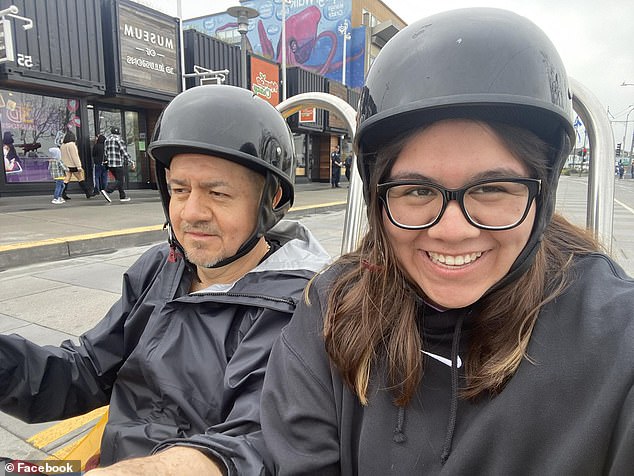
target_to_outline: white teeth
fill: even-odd
[[[482,252],[477,252],[469,254],[463,255],[444,255],[432,252],[428,252],[428,256],[435,262],[439,262],[448,266],[461,266],[472,262],[479,258],[482,254]]]

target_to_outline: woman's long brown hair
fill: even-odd
[[[382,209],[376,194],[376,185],[387,178],[393,163],[410,135],[398,139],[380,151],[371,175],[368,217],[368,232],[355,252],[342,256],[338,262],[346,271],[335,279],[330,294],[324,322],[324,334],[327,353],[344,380],[363,404],[367,404],[367,391],[372,368],[380,359],[387,370],[387,377],[396,405],[405,406],[410,401],[421,379],[423,370],[422,341],[417,313],[419,297],[425,298],[424,292],[408,279],[399,264],[389,243],[383,224]],[[472,336],[466,366],[466,385],[461,394],[467,398],[499,393],[527,355],[526,350],[541,307],[562,293],[572,278],[571,266],[574,256],[598,251],[600,247],[590,234],[556,214],[546,228],[532,264],[526,273],[515,281],[488,294],[477,303],[477,312],[473,313]],[[546,179],[548,146],[528,131],[501,124],[482,123],[498,136],[512,153],[525,164],[536,178]]]

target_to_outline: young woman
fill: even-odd
[[[71,179],[74,175],[78,181],[80,187],[84,193],[87,199],[90,199],[92,196],[85,182],[85,175],[79,155],[78,149],[76,145],[76,139],[75,134],[68,130],[65,135],[61,147],[60,145],[61,159],[63,163],[67,168],[62,195],[63,199],[67,200],[70,199],[67,195],[66,190]]]
[[[554,213],[558,176],[574,141],[567,75],[553,44],[532,22],[509,12],[492,9],[466,9],[442,13],[411,24],[389,41],[374,62],[361,98],[356,143],[370,227],[358,250],[343,257],[311,283],[289,326],[284,331],[270,357],[262,400],[262,424],[272,472],[283,475],[312,474],[379,475],[402,474],[629,474],[634,466],[634,284],[600,248],[591,236]]]

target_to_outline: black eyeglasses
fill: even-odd
[[[488,230],[507,230],[518,226],[526,217],[534,199],[541,191],[541,180],[529,178],[498,178],[477,181],[458,189],[447,189],[435,183],[423,180],[401,180],[377,184],[378,197],[383,203],[390,221],[397,227],[415,230],[428,228],[438,223],[451,200],[456,200],[468,222],[478,228]]]

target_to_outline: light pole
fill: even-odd
[[[177,16],[179,20],[179,45],[180,43],[179,52],[179,62],[181,73],[181,92],[185,91],[186,87],[185,65],[184,54],[184,36],[182,24],[183,20],[182,11],[182,0],[177,0]]]
[[[629,153],[630,161],[632,160],[632,155],[634,151],[634,133],[633,133],[631,146],[630,149]],[[628,83],[624,81],[621,85],[622,86],[634,86],[634,83]],[[625,149],[625,136],[626,134],[624,132],[624,140],[622,144],[623,149]],[[625,131],[627,131],[627,119],[626,117],[626,122]],[[629,114],[628,112],[628,116],[629,118]],[[634,172],[634,168],[632,169]],[[633,166],[634,167],[634,163]]]
[[[226,13],[237,19],[238,25],[238,31],[241,36],[241,84],[243,88],[247,89],[248,85],[247,80],[246,49],[246,35],[248,31],[248,27],[249,19],[257,17],[259,14],[257,10],[249,7],[241,6],[235,6],[227,9]]]
[[[346,67],[347,61],[346,52],[347,40],[351,39],[351,35],[348,31],[349,25],[347,18],[338,28],[339,33],[343,36],[343,41],[342,64],[342,81],[343,85],[346,85]]]
[[[282,59],[281,57],[282,79],[282,101],[285,101],[287,98],[287,88],[286,84],[287,80],[286,76],[287,72],[287,62],[286,39],[286,6],[287,0],[282,0],[281,5],[281,51]]]
[[[625,150],[626,146],[626,140],[628,123],[630,114],[634,111],[634,105],[627,106],[630,108],[626,116],[624,133],[623,137],[622,146],[622,150]],[[632,147],[630,150],[630,158],[631,156],[631,151]]]

